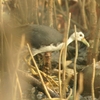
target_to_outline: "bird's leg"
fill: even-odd
[[[45,52],[44,57],[44,65],[42,69],[42,71],[48,74],[50,74],[51,66],[51,52],[48,51],[48,52],[43,51]],[[35,57],[36,54],[43,53],[41,52],[47,48],[48,47],[44,48],[38,49],[33,49],[33,54]]]
[[[33,53],[34,56],[37,54],[44,52],[45,52],[44,57],[44,66],[43,71],[48,74],[50,74],[51,66],[51,51],[57,51],[61,49],[64,43],[60,43],[59,45],[55,46],[52,44],[51,45],[42,47],[38,49],[33,49],[32,53]]]
[[[43,71],[48,74],[49,74],[50,76],[52,67],[51,64],[51,52],[45,52],[44,57],[44,62]]]

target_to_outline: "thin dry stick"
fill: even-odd
[[[45,0],[40,0],[41,3],[42,1],[42,8],[41,15],[40,24],[43,24],[43,21],[45,14],[44,12]]]
[[[38,17],[38,0],[35,0],[35,7],[36,9],[35,14],[35,18],[36,24],[39,24]]]
[[[92,77],[91,88],[92,92],[91,90],[92,94],[92,100],[95,100],[94,87],[95,74],[95,59],[93,59],[93,64]]]
[[[59,92],[61,100],[62,98],[62,91],[61,82],[62,84],[61,79],[61,57],[64,46],[63,46],[60,52],[59,59]]]
[[[70,14],[69,13],[69,9],[68,0],[65,0],[66,10],[66,15]]]
[[[70,27],[70,25],[71,13],[69,13],[68,25],[68,29],[66,24],[68,23],[65,23],[65,29],[64,40],[65,46],[63,50],[62,57],[62,61],[63,69],[63,73],[62,86],[62,90],[63,96],[65,99],[66,95],[66,85],[67,85],[65,77],[65,72],[67,68],[66,67],[66,60],[67,54],[66,53],[67,49],[67,45],[68,35]],[[66,34],[66,32],[67,32],[67,33]]]
[[[77,90],[76,96],[76,100],[79,100],[79,95],[82,93],[83,89],[83,74],[81,73],[79,73],[79,82],[78,80],[79,85],[78,92]]]
[[[2,57],[1,62],[1,70],[3,75],[4,62],[3,59],[4,61],[4,44],[3,40],[4,42],[4,37],[2,29],[3,29],[3,7],[2,0],[0,0],[0,29],[1,27],[0,33],[0,37],[1,35],[0,40],[0,44],[1,48],[0,46],[1,50],[1,53],[0,51],[1,55],[1,59]],[[2,75],[1,74],[1,76],[2,76]]]
[[[54,3],[53,5],[54,1],[55,0],[49,0],[48,3],[48,14],[47,18],[48,16],[47,20],[48,24],[47,22],[48,26],[53,27],[53,7]],[[50,74],[51,68],[52,67],[51,64],[51,52],[46,52],[44,56],[44,60],[45,58],[44,63],[44,71],[47,67],[49,69],[46,71],[49,75]],[[48,58],[48,59],[47,60],[47,58]]]
[[[48,78],[46,79],[50,82],[53,82],[51,83],[55,85],[58,86],[57,82],[55,82],[53,78],[47,74],[41,71],[40,70],[41,75],[42,75],[46,78]],[[33,69],[37,69],[31,65],[28,63],[29,67]],[[51,80],[52,81],[50,81],[50,80]]]
[[[56,5],[54,0],[54,20],[55,18],[54,22],[54,26],[57,30],[57,19],[56,15],[57,17]]]
[[[31,50],[29,46],[29,44],[27,44],[28,49],[30,54],[32,58],[32,60],[35,65],[36,69],[38,73],[42,84],[44,88],[45,92],[50,100],[51,98],[51,97],[46,87],[43,79],[37,65],[32,54]]]
[[[17,72],[16,74],[16,80],[19,91],[20,96],[21,100],[23,99],[23,94],[22,90],[19,79]],[[16,99],[17,99],[17,98],[16,97]]]
[[[22,95],[23,95],[21,87],[17,73],[15,71],[16,80],[14,81],[16,81],[14,85],[13,83],[14,87],[15,92],[14,90],[13,100],[16,100],[17,98],[16,99],[17,89],[18,86],[20,96],[20,100],[22,100]]]
[[[67,98],[65,99],[68,100],[69,100],[70,96],[71,98],[72,93],[72,89],[70,87],[70,92]]]
[[[0,30],[0,47],[1,51],[0,49],[1,52],[0,53],[1,57],[0,58],[1,62],[1,66],[0,70],[1,68],[0,76],[0,80],[1,80],[0,84],[2,88],[0,88],[1,90],[1,98],[0,99],[1,99],[5,98],[2,96],[5,96],[3,92],[3,81],[2,81],[4,77],[3,78],[4,70],[4,44],[3,46],[4,43],[3,42],[4,38],[2,30]],[[2,0],[0,0],[0,29],[3,23],[3,7]],[[1,60],[1,58],[2,58],[2,59]]]
[[[94,37],[96,34],[95,33],[97,26],[97,18],[96,5],[97,5],[95,0],[91,0],[89,6],[87,10],[88,10],[89,14],[89,22],[90,20],[89,24],[90,26],[89,25],[90,29],[89,41],[90,47],[88,51],[88,61],[87,59],[89,65],[90,63],[91,65],[92,61],[93,57],[94,59],[93,55],[94,51],[93,50],[94,41]]]
[[[49,6],[48,9],[48,26],[49,24],[51,28],[53,25],[53,12],[54,0],[49,0],[48,3],[49,3],[48,6]]]
[[[29,74],[21,70],[16,71],[18,72],[19,77],[20,77],[27,82],[33,86],[37,86],[39,90],[43,92],[44,93],[45,92],[41,82],[33,76],[32,76]],[[59,97],[59,94],[54,91],[48,87],[47,88],[49,92],[52,97]],[[51,100],[52,100],[52,99],[51,98]]]
[[[76,72],[77,74],[76,69],[76,65],[78,54],[78,45],[76,35],[76,25],[74,25],[75,33],[75,46],[76,50],[75,54],[74,67],[74,93],[73,98],[74,96],[73,100],[76,100],[76,90],[77,80],[77,76]]]
[[[61,11],[61,12],[65,13],[64,12],[61,5],[58,0],[55,0],[55,2]]]
[[[83,26],[85,30],[86,29],[88,28],[87,25],[86,20],[85,7],[85,3],[86,1],[85,0],[81,1],[83,0],[78,0],[79,4],[78,2],[79,5],[81,14]]]
[[[93,51],[93,59],[94,57],[96,61],[98,61],[98,57],[99,51],[98,53],[99,45],[100,39],[99,41],[100,35],[100,17],[98,20],[97,32],[95,33],[95,37],[94,42],[93,49],[92,53]]]
[[[40,70],[41,75],[42,75],[46,78],[48,78],[49,82],[51,79],[52,83],[53,84],[57,86],[59,86],[57,82],[55,82],[55,80],[49,75]],[[26,63],[27,63],[31,70],[36,70],[36,66],[35,68],[32,64],[31,66],[31,57],[27,60],[26,61],[26,56],[25,59],[24,59]],[[35,72],[36,74],[38,73],[36,72]]]

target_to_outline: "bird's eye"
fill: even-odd
[[[80,34],[80,37],[82,37],[82,34]]]

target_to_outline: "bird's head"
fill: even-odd
[[[83,33],[81,32],[76,32],[76,36],[75,37],[75,32],[70,36],[74,41],[75,39],[75,38],[79,41],[83,42],[83,43],[89,47],[89,44],[85,38]]]

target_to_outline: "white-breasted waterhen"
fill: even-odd
[[[31,45],[33,48],[32,52],[34,56],[37,54],[44,52],[52,51],[56,51],[61,50],[62,47],[64,43],[63,40],[63,34],[60,33],[60,32],[53,28],[43,25],[28,25],[25,27],[20,28],[23,30],[21,32],[25,34],[27,42],[30,44],[31,44]],[[80,31],[81,32],[76,32],[76,37],[78,41],[82,42],[89,47],[89,44],[86,40],[83,33]],[[75,33],[71,33],[73,34],[68,38],[67,45],[68,45],[75,40]]]

